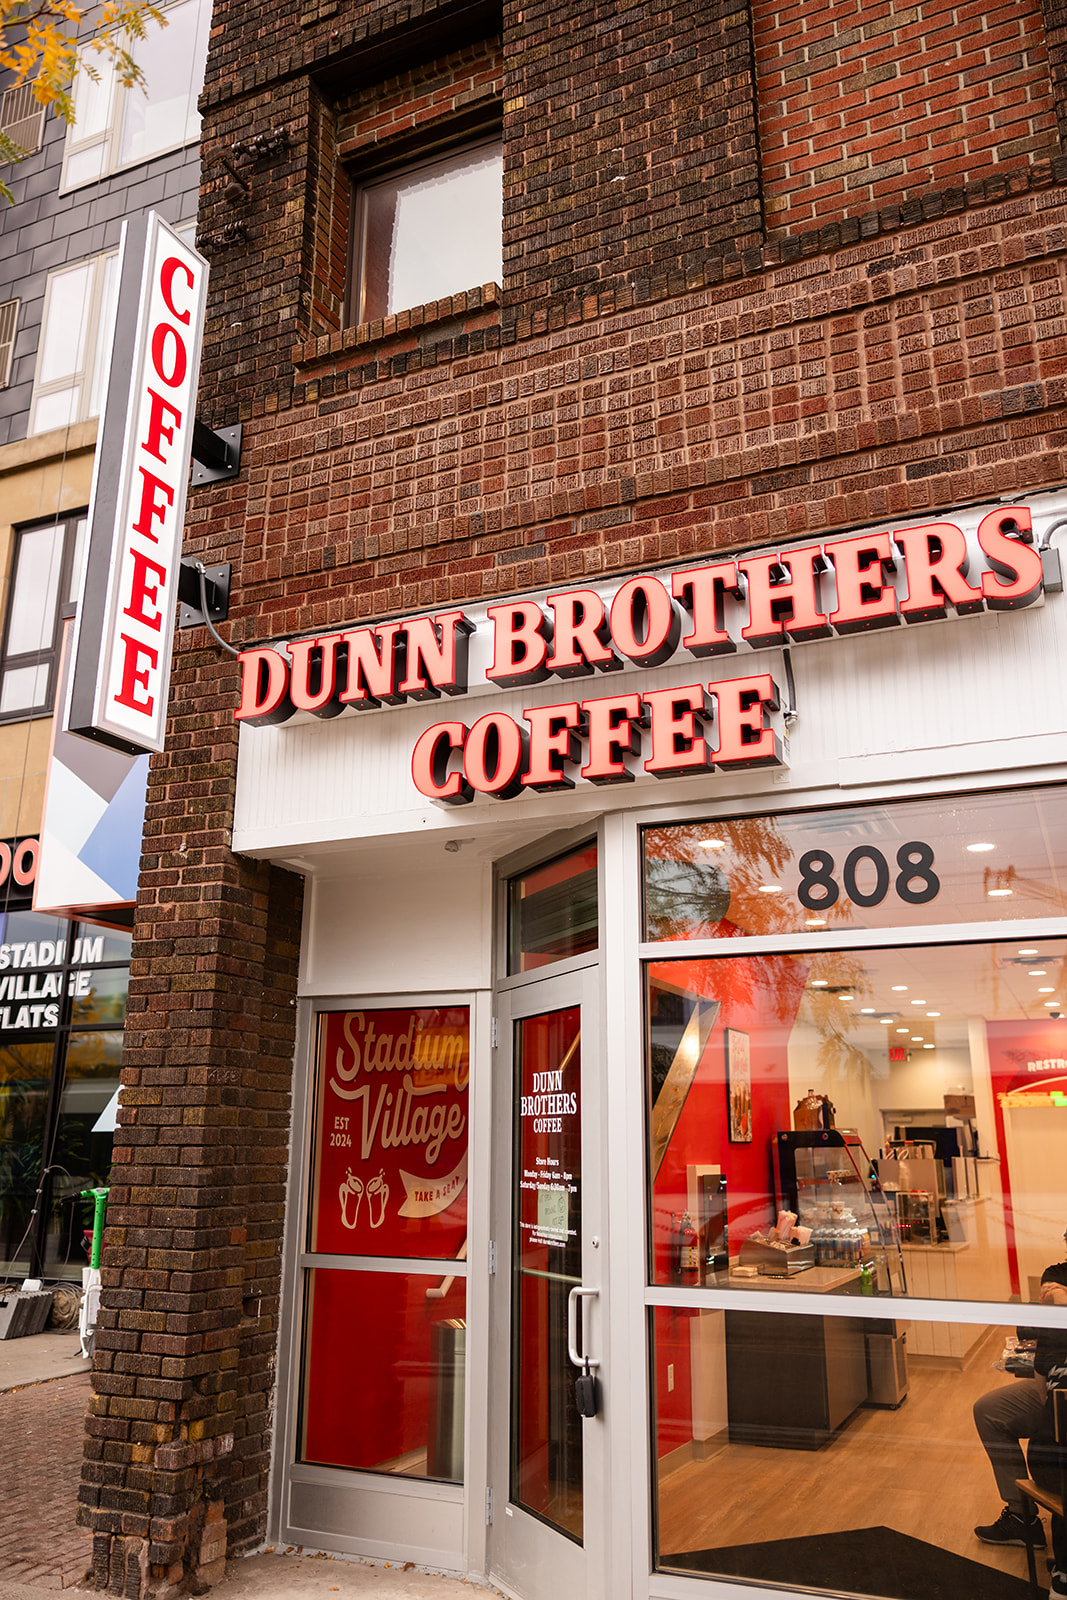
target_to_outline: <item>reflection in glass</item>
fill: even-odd
[[[122,163],[143,161],[155,153],[197,138],[201,121],[196,103],[203,82],[211,8],[206,0],[189,0],[166,9],[166,29],[150,27],[135,49],[135,59],[144,76],[144,91],[137,87],[125,94],[118,160]]]
[[[597,949],[598,941],[597,845],[592,842],[512,879],[508,885],[509,973],[523,973],[571,956]]]
[[[0,969],[41,966],[46,967],[61,963],[65,955],[67,935],[71,925],[63,919],[45,913],[25,910],[0,914]]]
[[[17,564],[5,647],[8,657],[52,647],[56,604],[61,572],[66,524],[61,522],[50,526],[24,531],[19,541]]]
[[[72,1021],[75,1026],[87,1026],[93,1024],[110,1024],[121,1027],[124,1019],[128,984],[128,976],[126,968],[93,970],[89,968],[76,971],[72,981]]]
[[[976,1430],[973,1405],[1000,1390],[1018,1404],[1029,1403],[1034,1381],[991,1369],[1017,1340],[1015,1326],[966,1326],[966,1354],[954,1361],[914,1354],[915,1334],[923,1328],[925,1345],[947,1347],[948,1325],[742,1311],[657,1309],[651,1315],[657,1569],[825,1592],[926,1600],[933,1594],[982,1596],[982,1600],[1026,1600],[1025,1549],[982,1543],[973,1529],[994,1523],[1004,1495],[1003,1470],[1026,1476],[1022,1448],[1016,1444],[997,1477]],[[1067,1344],[1067,1328],[1044,1333],[1038,1360]]]
[[[649,963],[646,970],[646,1057],[651,1205],[651,1270],[653,1283],[814,1290],[867,1295],[902,1291],[915,1296],[1003,1301],[1026,1292],[1061,1234],[1067,1205],[1067,941],[1034,941],[685,959]],[[721,1178],[725,1213],[714,1224],[726,1236],[729,1265],[708,1262],[723,1242],[703,1237],[713,1218],[702,1182]]]
[[[1057,864],[1067,856],[1067,796],[1061,788],[894,804],[657,827],[644,830],[645,937],[655,941],[778,935],[820,928],[875,928],[1050,917],[1067,910]]]
[[[24,1271],[27,1264],[28,1232],[34,1197],[40,1173],[45,1116],[54,1046],[51,1040],[40,1042],[19,1042],[0,1045],[0,1261],[8,1271],[20,1263]]]
[[[316,1267],[307,1274],[300,1460],[322,1464],[413,1477],[463,1481],[466,1282],[460,1277],[433,1278],[402,1273],[350,1272]]]
[[[576,1370],[569,1361],[567,1330],[568,1296],[582,1277],[581,1216],[580,1007],[526,1019],[516,1025],[516,1132],[514,1154],[511,1481],[511,1498],[579,1542],[583,1533],[582,1424],[576,1408],[574,1388]]]

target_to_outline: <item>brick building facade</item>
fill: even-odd
[[[1064,14],[1051,0],[896,7],[805,0],[631,8],[310,2],[306,11],[219,0],[202,103],[205,169],[198,238],[212,265],[199,412],[215,426],[244,424],[240,478],[190,494],[186,552],[234,566],[227,639],[245,651],[456,610],[470,613],[544,591],[613,592],[623,580],[845,539],[857,530],[944,526],[1004,503],[1029,506],[1048,546],[1063,482],[1067,403]],[[989,761],[972,754],[980,736],[947,731],[926,764],[877,723],[893,672],[862,624],[826,670],[855,672],[859,699],[838,753],[794,759],[792,789],[765,771],[624,785],[498,804],[488,787],[469,808],[411,807],[412,708],[298,718],[288,730],[236,725],[241,672],[200,629],[176,639],[168,748],[152,762],[132,961],[102,1310],[81,1495],[98,1587],[112,1594],[171,1596],[270,1534],[489,1574],[532,1597],[540,1583],[493,1544],[507,1485],[493,1475],[501,1402],[470,1397],[454,1535],[392,1525],[387,1511],[306,1513],[352,1463],[314,1454],[308,1439],[314,1261],[303,1217],[316,1137],[309,1064],[331,1005],[464,995],[475,1019],[500,982],[494,882],[600,828],[601,867],[625,808],[709,809],[898,802],[1063,780],[1058,702],[1031,706],[1023,688],[1049,659],[1030,656],[989,714]],[[502,276],[359,320],[358,240],[366,187],[402,167],[499,138],[503,151]],[[597,1520],[586,1455],[586,1567],[565,1593],[661,1593],[649,1570],[701,1571],[650,1538],[644,1443],[631,1432],[619,1447],[639,1478],[631,1546]],[[898,692],[947,716],[1026,620],[998,606],[992,557],[980,649],[954,654],[963,627],[905,631],[894,647],[926,676]],[[491,1052],[471,1039],[471,1205],[494,1208],[498,1194]],[[472,1219],[466,1282],[469,1375],[507,1324],[507,1297],[485,1273]],[[389,822],[392,788],[352,748],[364,731],[373,750],[407,716],[403,816]],[[374,799],[296,796],[299,761],[321,777],[327,739],[342,770]],[[628,1344],[629,1376],[666,1440],[666,1399],[645,1399],[647,1357]],[[462,977],[442,907],[453,896],[473,954]],[[833,646],[817,642],[795,656],[802,735],[805,663]],[[602,881],[601,925],[630,911]],[[422,881],[429,930],[404,932]],[[616,1246],[643,1254],[640,1211]],[[236,192],[223,158],[250,149]],[[482,1489],[496,1483],[497,1513],[482,1529]],[[542,1522],[575,1534],[563,1514],[533,1505]],[[797,642],[768,601],[782,645]],[[961,1299],[999,1302],[989,1285]],[[1055,894],[1032,917],[1062,913]]]

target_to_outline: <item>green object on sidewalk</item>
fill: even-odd
[[[107,1198],[109,1194],[109,1187],[96,1187],[96,1188],[80,1191],[81,1197],[94,1199],[94,1212],[90,1267],[97,1270],[100,1265],[103,1232]]]

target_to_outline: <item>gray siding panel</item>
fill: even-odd
[[[44,146],[22,164],[4,170],[16,204],[0,206],[0,303],[14,297],[21,300],[15,353],[9,385],[0,391],[0,446],[26,437],[47,271],[118,246],[123,216],[155,207],[171,223],[195,219],[199,184],[199,145],[176,150],[63,195],[58,193],[66,126],[52,114],[46,118]],[[11,80],[6,73],[0,77],[0,92]]]

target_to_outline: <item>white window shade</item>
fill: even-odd
[[[502,151],[496,140],[412,166],[365,187],[360,195],[362,273],[357,321],[370,321],[490,282],[499,282],[502,275]]]

